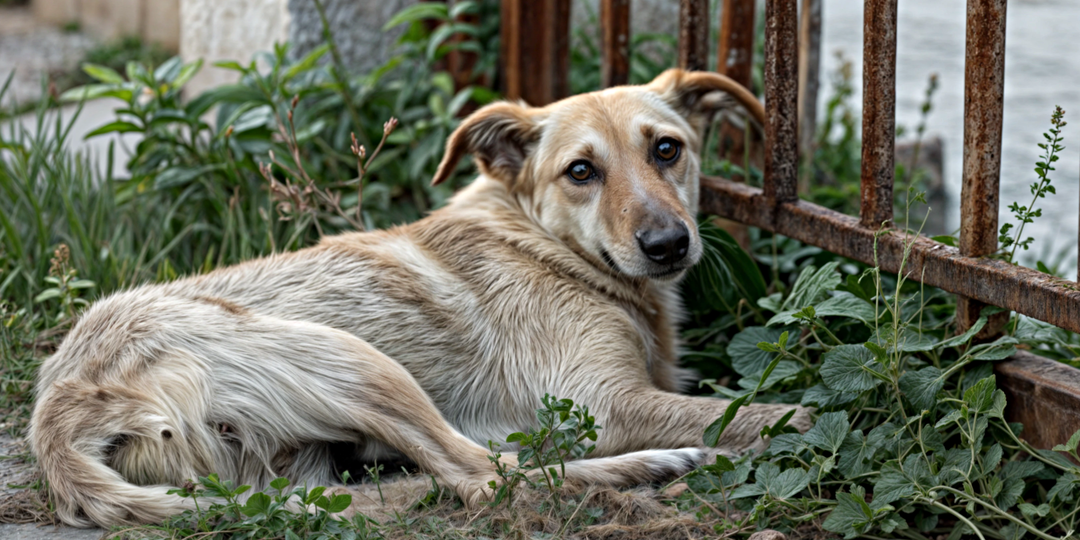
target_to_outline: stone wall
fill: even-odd
[[[180,27],[179,10],[180,0],[32,0],[32,10],[38,19],[60,26],[74,22],[91,35],[102,40],[112,40],[128,36],[136,36],[148,42],[156,42],[172,52],[180,49]]]
[[[181,30],[180,53],[186,63],[203,58],[205,66],[185,87],[187,95],[194,96],[209,88],[223,84],[236,82],[238,76],[236,72],[212,66],[215,61],[232,60],[247,64],[258,51],[272,51],[274,43],[288,40],[290,17],[285,0],[181,0],[179,17]]]

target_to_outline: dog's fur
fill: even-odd
[[[99,300],[83,316],[59,349],[40,369],[30,438],[63,522],[80,526],[159,521],[188,507],[188,500],[166,494],[169,487],[212,472],[261,489],[277,475],[313,485],[334,483],[341,453],[357,459],[385,458],[398,452],[439,477],[470,505],[490,495],[486,484],[497,477],[484,445],[532,425],[540,397],[547,393],[588,405],[602,427],[593,458],[570,463],[566,475],[579,481],[620,485],[651,481],[683,473],[702,460],[702,430],[725,411],[728,401],[676,393],[691,378],[677,366],[677,324],[682,314],[676,283],[703,250],[695,224],[702,131],[716,111],[737,101],[761,120],[761,105],[744,89],[721,75],[670,70],[646,86],[620,87],[573,97],[540,109],[504,102],[484,107],[465,120],[448,142],[435,182],[444,181],[464,154],[473,153],[482,174],[444,208],[415,223],[388,230],[328,237],[311,249],[268,257],[167,284],[143,286]],[[759,429],[783,416],[791,407],[756,404],[742,409],[721,440],[721,450],[734,453],[763,446]],[[641,231],[682,225],[690,232],[686,257],[670,264],[653,262],[638,245]],[[567,177],[567,165],[582,158],[591,161],[597,177],[579,186]],[[670,163],[659,163],[655,147],[664,136],[682,144],[681,154]],[[810,418],[801,408],[790,424],[806,429]]]

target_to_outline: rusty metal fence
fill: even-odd
[[[850,216],[798,199],[800,145],[812,140],[821,16],[820,0],[802,0],[801,19],[798,0],[765,0],[764,104],[766,112],[762,189],[731,180],[702,177],[702,211],[802,241],[894,273],[904,271],[908,278],[958,294],[958,326],[969,328],[986,305],[1001,307],[1080,333],[1080,284],[988,257],[997,250],[1004,83],[1006,0],[968,0],[967,9],[963,167],[959,248],[954,248],[922,236],[914,237],[891,226],[894,205],[897,0],[864,0],[864,23],[861,192],[860,216]],[[508,96],[539,106],[567,96],[571,0],[502,0],[502,87]],[[1023,352],[998,366],[999,383],[1009,396],[1011,419],[1025,424],[1025,436],[1034,444],[1046,447],[1063,441],[1080,426],[1080,370]],[[753,53],[755,0],[723,0],[716,69],[749,87]],[[601,81],[605,87],[629,82],[630,0],[600,0]],[[678,63],[684,69],[709,70],[709,0],[680,0]],[[986,327],[991,332],[999,331],[1005,312]],[[742,137],[742,129],[730,136]]]

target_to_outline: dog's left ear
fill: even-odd
[[[498,102],[481,108],[466,118],[448,139],[443,158],[432,181],[432,185],[437,185],[450,177],[462,157],[468,153],[473,154],[482,173],[509,182],[516,179],[521,170],[529,150],[539,137],[540,128],[535,118],[536,110],[524,105],[508,102]]]
[[[684,116],[700,134],[717,111],[729,105],[731,98],[744,108],[751,117],[760,125],[764,125],[765,115],[763,105],[749,90],[729,77],[715,72],[697,71],[687,71],[675,68],[664,71],[651,82],[648,87]]]

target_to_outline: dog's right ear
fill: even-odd
[[[466,118],[448,139],[444,156],[432,181],[432,185],[437,185],[450,177],[463,155],[469,153],[473,154],[480,169],[483,174],[510,182],[517,177],[521,170],[531,145],[537,141],[540,130],[534,110],[524,105],[507,102],[498,102],[481,108]]]

